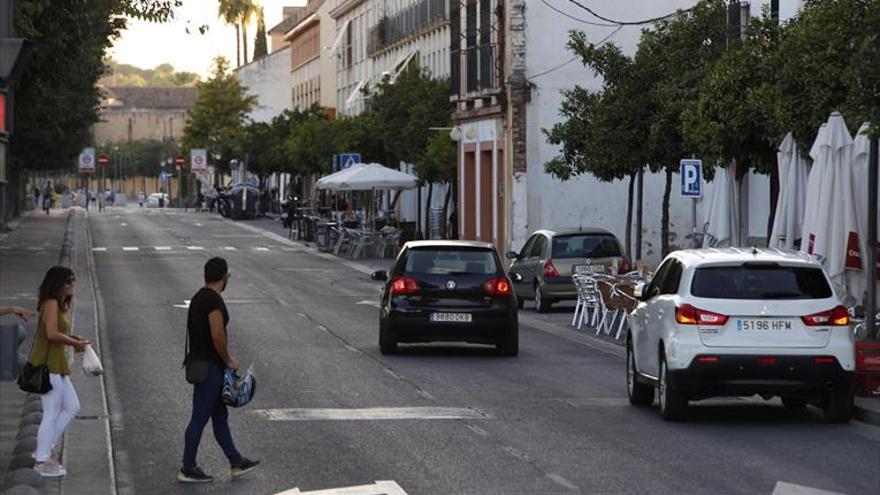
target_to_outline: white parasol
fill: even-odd
[[[780,188],[769,245],[770,248],[793,249],[799,246],[803,233],[802,228],[804,221],[807,186],[807,178],[809,174],[808,161],[798,152],[796,143],[790,131],[785,137],[777,153]]]

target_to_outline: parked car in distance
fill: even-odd
[[[381,299],[379,341],[382,354],[391,354],[397,351],[398,343],[463,342],[495,345],[499,355],[514,356],[518,354],[518,306],[511,285],[493,245],[481,242],[461,241],[412,241],[406,243],[398,255],[390,273],[383,271],[372,272],[372,280],[386,281]]]
[[[726,248],[678,251],[670,254],[661,264],[649,284],[636,286],[637,308],[628,315],[629,329],[626,340],[628,396],[633,405],[651,405],[657,390],[662,418],[669,420],[685,419],[689,401],[711,397],[760,395],[766,399],[779,395],[786,408],[804,408],[810,400],[821,406],[827,422],[849,421],[853,411],[854,338],[850,328],[849,313],[834,293],[829,279],[820,264],[812,257],[802,253],[763,249]]]
[[[155,208],[168,206],[168,193],[152,193],[146,198],[145,206],[149,208]],[[162,199],[161,203],[160,207],[160,199]]]
[[[554,302],[577,299],[577,291],[572,279],[573,273],[610,273],[613,266],[617,267],[619,273],[629,272],[629,262],[624,255],[620,243],[614,235],[606,230],[595,228],[553,230],[539,230],[532,234],[519,253],[511,251],[505,256],[512,261],[508,270],[521,307],[525,300],[530,299],[534,301],[536,310],[543,313],[549,311]]]

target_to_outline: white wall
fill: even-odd
[[[286,109],[290,109],[292,104],[291,95],[290,48],[287,47],[250,63],[240,68],[236,72],[237,77],[242,84],[248,88],[248,94],[257,96],[258,102],[248,116],[256,122],[268,122],[274,117]]]
[[[527,78],[534,85],[526,112],[527,126],[528,184],[528,231],[544,228],[590,226],[608,229],[624,243],[625,237],[628,179],[608,184],[599,182],[590,175],[563,182],[544,172],[544,164],[558,154],[559,148],[548,144],[541,129],[548,129],[561,120],[559,110],[563,98],[560,92],[577,84],[597,91],[602,83],[577,60],[563,65],[575,56],[565,48],[569,29],[585,30],[589,40],[598,42],[616,28],[591,26],[574,21],[550,9],[541,2],[527,2],[526,21],[526,54]],[[643,257],[656,264],[661,254],[661,209],[665,175],[645,173],[643,194]],[[621,21],[642,19],[667,14],[679,8],[687,8],[695,4],[694,0],[636,0],[625,2],[602,2],[600,14]],[[684,237],[692,231],[691,201],[678,197],[678,176],[674,175],[670,205],[670,244],[675,247],[690,247],[690,241]],[[635,53],[640,33],[640,27],[623,27],[611,39],[628,54]],[[592,17],[572,4],[562,2],[553,5],[576,17],[584,19]],[[514,238],[511,247],[518,249],[526,239]],[[559,66],[563,67],[544,75],[538,74]],[[702,216],[702,206],[698,212],[698,221]]]

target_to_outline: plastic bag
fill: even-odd
[[[254,397],[256,385],[256,380],[253,371],[253,364],[242,374],[227,367],[224,373],[224,382],[221,394],[221,398],[224,404],[233,407],[242,407],[248,404]]]
[[[88,376],[99,376],[103,374],[103,367],[96,353],[91,345],[86,345],[83,356],[83,373]]]

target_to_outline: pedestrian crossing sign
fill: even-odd
[[[341,153],[339,157],[340,170],[346,169],[356,164],[361,163],[361,157],[360,153]]]

